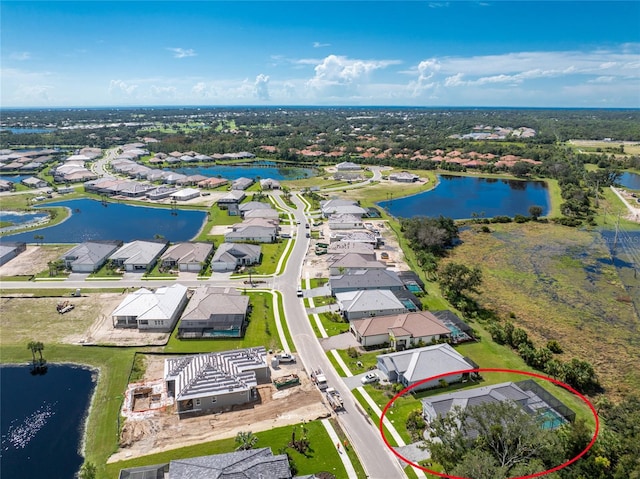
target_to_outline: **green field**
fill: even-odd
[[[611,264],[609,252],[604,241],[597,232],[581,231],[553,224],[529,223],[525,225],[508,224],[492,226],[493,234],[477,233],[471,228],[460,235],[464,243],[452,252],[451,260],[481,267],[484,277],[482,292],[478,299],[482,305],[494,310],[504,319],[513,313],[515,325],[525,328],[536,344],[540,346],[552,339],[557,339],[565,350],[559,359],[566,360],[575,357],[591,362],[608,393],[614,397],[640,388],[640,375],[635,358],[640,354],[640,339],[637,333],[640,322],[616,271]]]

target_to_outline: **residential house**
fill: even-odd
[[[336,231],[332,231],[329,239],[331,243],[340,241],[341,242],[363,243],[367,243],[376,248],[380,246],[382,242],[382,237],[378,234],[368,231],[338,230]]]
[[[0,266],[6,263],[20,254],[26,250],[26,243],[22,242],[15,242],[11,243],[0,243]]]
[[[212,259],[211,266],[213,272],[220,272],[233,271],[238,267],[243,266],[247,266],[259,263],[261,258],[261,246],[257,245],[241,243],[222,243],[217,249]]]
[[[404,312],[396,314],[375,317],[352,322],[350,326],[350,330],[361,344],[366,347],[388,344],[395,349],[401,350],[421,344],[429,344],[434,341],[451,338],[451,330],[429,311],[418,311],[416,312]]]
[[[273,209],[270,203],[261,202],[257,201],[251,201],[239,204],[239,210],[242,217],[245,213],[249,211],[262,209],[267,210]]]
[[[330,230],[343,229],[360,229],[364,228],[364,225],[360,215],[359,216],[347,213],[341,213],[337,214],[332,214],[329,216],[328,223]]]
[[[437,379],[427,381],[415,387],[412,391],[416,391],[438,387],[441,380],[450,384],[464,380],[470,373],[460,372],[478,368],[472,361],[462,356],[448,344],[444,343],[398,352],[384,354],[377,356],[377,367],[388,376],[390,381],[399,383],[406,387],[412,386],[427,379],[444,374],[452,373]]]
[[[0,191],[11,191],[16,188],[15,187],[14,183],[12,181],[4,180],[0,180]]]
[[[390,315],[403,313],[407,311],[403,303],[398,300],[391,291],[385,290],[368,290],[364,291],[351,291],[336,294],[337,303],[344,317],[349,321],[378,316]]]
[[[368,269],[364,270],[358,270],[335,276],[331,276],[329,280],[329,286],[333,295],[341,292],[363,290],[376,290],[387,289],[392,291],[405,288],[403,284],[394,271],[383,269]]]
[[[272,243],[276,241],[278,232],[278,227],[269,220],[263,220],[259,218],[254,218],[250,220],[246,220],[241,223],[231,226],[231,232],[225,234],[225,242],[234,242],[232,243],[243,242]],[[255,221],[260,219],[260,222]]]
[[[174,327],[188,300],[186,287],[177,283],[167,287],[160,287],[153,291],[145,288],[141,288],[128,295],[112,313],[112,323],[115,328],[136,328],[142,331],[170,332]]]
[[[190,338],[243,337],[249,308],[249,297],[242,295],[234,288],[218,288],[203,286],[196,289],[178,325],[178,335],[182,338]]]
[[[65,268],[75,273],[91,273],[97,271],[108,259],[111,254],[120,246],[121,242],[109,241],[89,241],[79,244],[66,252],[59,258],[64,262]]]
[[[150,241],[135,240],[135,241],[126,243],[113,253],[109,258],[117,267],[123,268],[128,272],[139,272],[150,271],[154,266],[157,260],[167,247],[168,243],[166,240],[158,240]]]
[[[45,180],[35,177],[29,177],[22,180],[21,183],[26,186],[32,188],[43,188],[47,186],[48,186],[48,184]]]
[[[148,192],[147,191],[146,195],[148,199],[154,201],[162,199],[167,198],[173,194],[178,191],[175,187],[160,186]]]
[[[228,183],[229,180],[222,178],[210,177],[205,179],[198,182],[197,186],[201,188],[207,188],[211,189],[219,187]]]
[[[265,178],[267,179],[261,179],[260,182],[260,186],[262,190],[267,190],[280,189],[281,187],[280,182],[274,179],[270,178]]]
[[[336,164],[336,169],[339,171],[352,171],[361,170],[361,166],[355,163],[349,161],[345,161],[340,163]]]
[[[431,422],[440,416],[444,416],[455,408],[463,410],[472,407],[490,403],[495,403],[508,401],[516,405],[526,413],[541,420],[541,429],[554,429],[566,423],[575,419],[575,413],[554,396],[541,386],[529,379],[517,382],[506,382],[492,385],[460,390],[428,397],[422,400],[422,413],[427,422]],[[469,432],[473,435],[473,425]]]
[[[415,182],[419,180],[419,176],[405,171],[401,171],[403,172],[393,173],[389,175],[389,179],[393,181],[406,183],[410,183]]]
[[[348,253],[343,255],[336,255],[337,258],[332,262],[329,263],[329,272],[330,276],[337,276],[349,272],[353,272],[357,270],[378,269],[386,269],[386,265],[370,257],[375,258],[375,255],[366,255],[355,253]]]
[[[259,400],[257,388],[258,383],[268,381],[270,373],[266,358],[266,351],[264,346],[222,352],[165,358],[164,376],[168,393],[175,398],[176,410],[180,417],[187,415],[209,413],[228,410],[234,407]]]
[[[190,188],[184,188],[170,195],[172,200],[181,201],[186,201],[200,196],[200,192],[198,189]]]
[[[204,242],[182,242],[170,246],[162,255],[160,259],[162,267],[168,269],[178,269],[179,271],[194,272],[200,272],[205,266],[213,250],[213,244]]]
[[[257,448],[259,449],[239,450],[234,452],[182,459],[172,459],[169,463],[122,469],[118,479],[209,479],[291,479],[292,475],[286,454],[273,455],[270,448]],[[304,479],[312,479],[310,476]]]
[[[367,211],[358,205],[356,201],[350,200],[333,199],[329,200],[320,201],[320,205],[323,217],[327,218],[334,214],[350,214],[361,217],[365,215]]]
[[[259,218],[273,220],[279,220],[280,217],[278,211],[272,208],[261,208],[257,209],[252,209],[244,212],[242,215],[246,220],[254,218]]]
[[[232,190],[221,197],[217,200],[217,204],[220,209],[227,209],[231,205],[238,205],[247,195],[242,191]]]
[[[249,187],[254,183],[254,179],[244,177],[240,177],[232,182],[231,189],[234,190],[245,190]]]

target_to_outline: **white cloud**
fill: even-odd
[[[263,74],[259,74],[256,78],[254,83],[256,96],[261,100],[270,100],[269,87],[269,76]]]
[[[373,60],[351,59],[344,56],[332,55],[328,56],[314,67],[315,76],[308,81],[308,85],[313,88],[324,88],[336,86],[351,86],[363,81],[367,81],[370,73],[376,70],[385,68],[391,65],[401,63],[396,60]]]
[[[197,54],[193,49],[173,48],[168,48],[166,49],[174,53],[173,54],[174,58],[183,58],[196,56]]]
[[[313,43],[313,47],[315,48],[319,48],[328,47],[332,45],[328,43],[314,42]]]
[[[23,61],[31,59],[31,53],[26,51],[21,51],[23,52],[14,52],[10,54],[10,59],[19,61]]]
[[[121,80],[111,80],[109,87],[109,93],[113,93],[117,94],[119,93],[123,93],[127,95],[132,95],[139,86],[136,84],[129,84]]]

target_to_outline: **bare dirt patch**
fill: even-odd
[[[46,246],[28,245],[25,251],[19,254],[19,255],[0,267],[0,276],[34,275],[48,269],[48,262],[58,260],[63,253],[71,248],[69,245],[59,246]]]
[[[231,411],[182,419],[177,418],[174,404],[145,415],[137,420],[127,419],[123,427],[120,442],[120,449],[109,459],[110,463],[204,442],[233,437],[240,431],[257,432],[329,416],[329,411],[322,401],[321,394],[302,370],[297,365],[286,365],[272,371],[272,378],[295,372],[300,376],[302,384],[278,391],[272,384],[262,384],[258,386],[260,402]],[[147,356],[146,361],[147,366],[144,379],[140,384],[157,382],[163,375],[165,359],[161,356]]]

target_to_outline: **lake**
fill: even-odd
[[[550,207],[550,202],[546,183],[541,181],[527,181],[472,177],[439,175],[439,183],[434,189],[412,196],[387,200],[377,204],[389,212],[394,216],[410,218],[416,216],[437,216],[441,215],[455,219],[463,219],[472,218],[474,213],[487,218],[500,215],[513,216],[517,214],[529,215],[528,210],[531,205],[540,205],[543,209],[543,215],[547,215]]]
[[[14,225],[23,225],[29,223],[34,223],[43,220],[49,216],[49,214],[45,212],[27,212],[5,211],[0,211],[0,221],[12,223]]]
[[[35,234],[44,236],[43,243],[79,243],[89,240],[121,240],[126,242],[138,239],[152,239],[157,234],[172,242],[188,241],[197,235],[206,218],[206,212],[191,210],[177,210],[177,215],[172,215],[171,209],[136,206],[108,202],[103,205],[100,201],[88,199],[78,199],[59,202],[49,203],[39,207],[62,206],[70,209],[71,214],[68,219],[58,225],[2,237],[9,241],[18,241],[33,243]]]
[[[50,365],[45,375],[31,375],[29,366],[0,366],[1,431],[0,478],[38,479],[48,477],[71,479],[83,463],[80,451],[84,422],[89,407],[91,394],[94,388],[95,375],[91,370],[65,365]]]
[[[209,177],[220,177],[232,180],[242,177],[254,178],[259,177],[263,179],[267,178],[271,178],[279,181],[300,179],[314,176],[316,173],[312,168],[303,168],[281,165],[275,162],[265,162],[255,162],[249,165],[221,165],[172,168],[166,169],[187,175],[193,175],[197,174]]]
[[[636,190],[640,190],[640,175],[635,173],[629,172],[624,172],[621,177],[619,181],[620,185],[627,188]]]
[[[46,133],[50,133],[56,131],[55,129],[33,128],[4,128],[0,129],[3,133],[4,131],[8,131],[14,134],[25,134]]]

